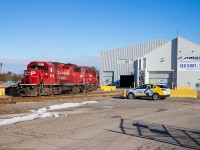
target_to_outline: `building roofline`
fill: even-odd
[[[161,39],[156,39],[154,40],[148,41],[134,44],[132,45],[128,45],[121,47],[111,49],[107,50],[101,50],[100,53],[102,52],[106,52],[115,50],[122,49],[128,47],[139,45],[140,45],[153,42],[158,41],[162,41],[167,43],[168,42],[170,41]]]

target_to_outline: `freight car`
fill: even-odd
[[[98,86],[98,74],[95,68],[93,66],[92,68],[84,66],[78,66],[74,64],[68,64],[53,62],[33,61],[35,62],[30,62],[27,66],[27,70],[24,71],[24,75],[17,87],[17,91],[20,96],[30,96],[47,95],[51,95],[65,93],[73,93],[86,92],[94,90],[96,90]]]

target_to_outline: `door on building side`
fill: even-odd
[[[110,85],[108,86],[113,85],[114,77],[114,72],[112,71],[104,71],[103,74],[103,85],[107,86]]]
[[[134,87],[134,75],[120,75],[120,87]]]
[[[172,86],[172,73],[170,72],[150,72],[149,75],[149,83],[156,84],[165,84],[169,87],[171,88]]]

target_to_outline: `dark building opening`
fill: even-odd
[[[134,87],[134,75],[120,75],[120,87]]]

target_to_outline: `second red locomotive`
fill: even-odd
[[[66,64],[62,63],[52,62],[34,61],[36,62],[30,62],[27,66],[27,70],[24,71],[24,76],[18,85],[18,94],[21,96],[28,96],[49,95],[60,94],[66,92],[74,93],[85,92],[89,91],[96,90],[98,86],[98,74],[95,68],[94,67],[90,68],[85,66],[78,66],[74,64]]]

